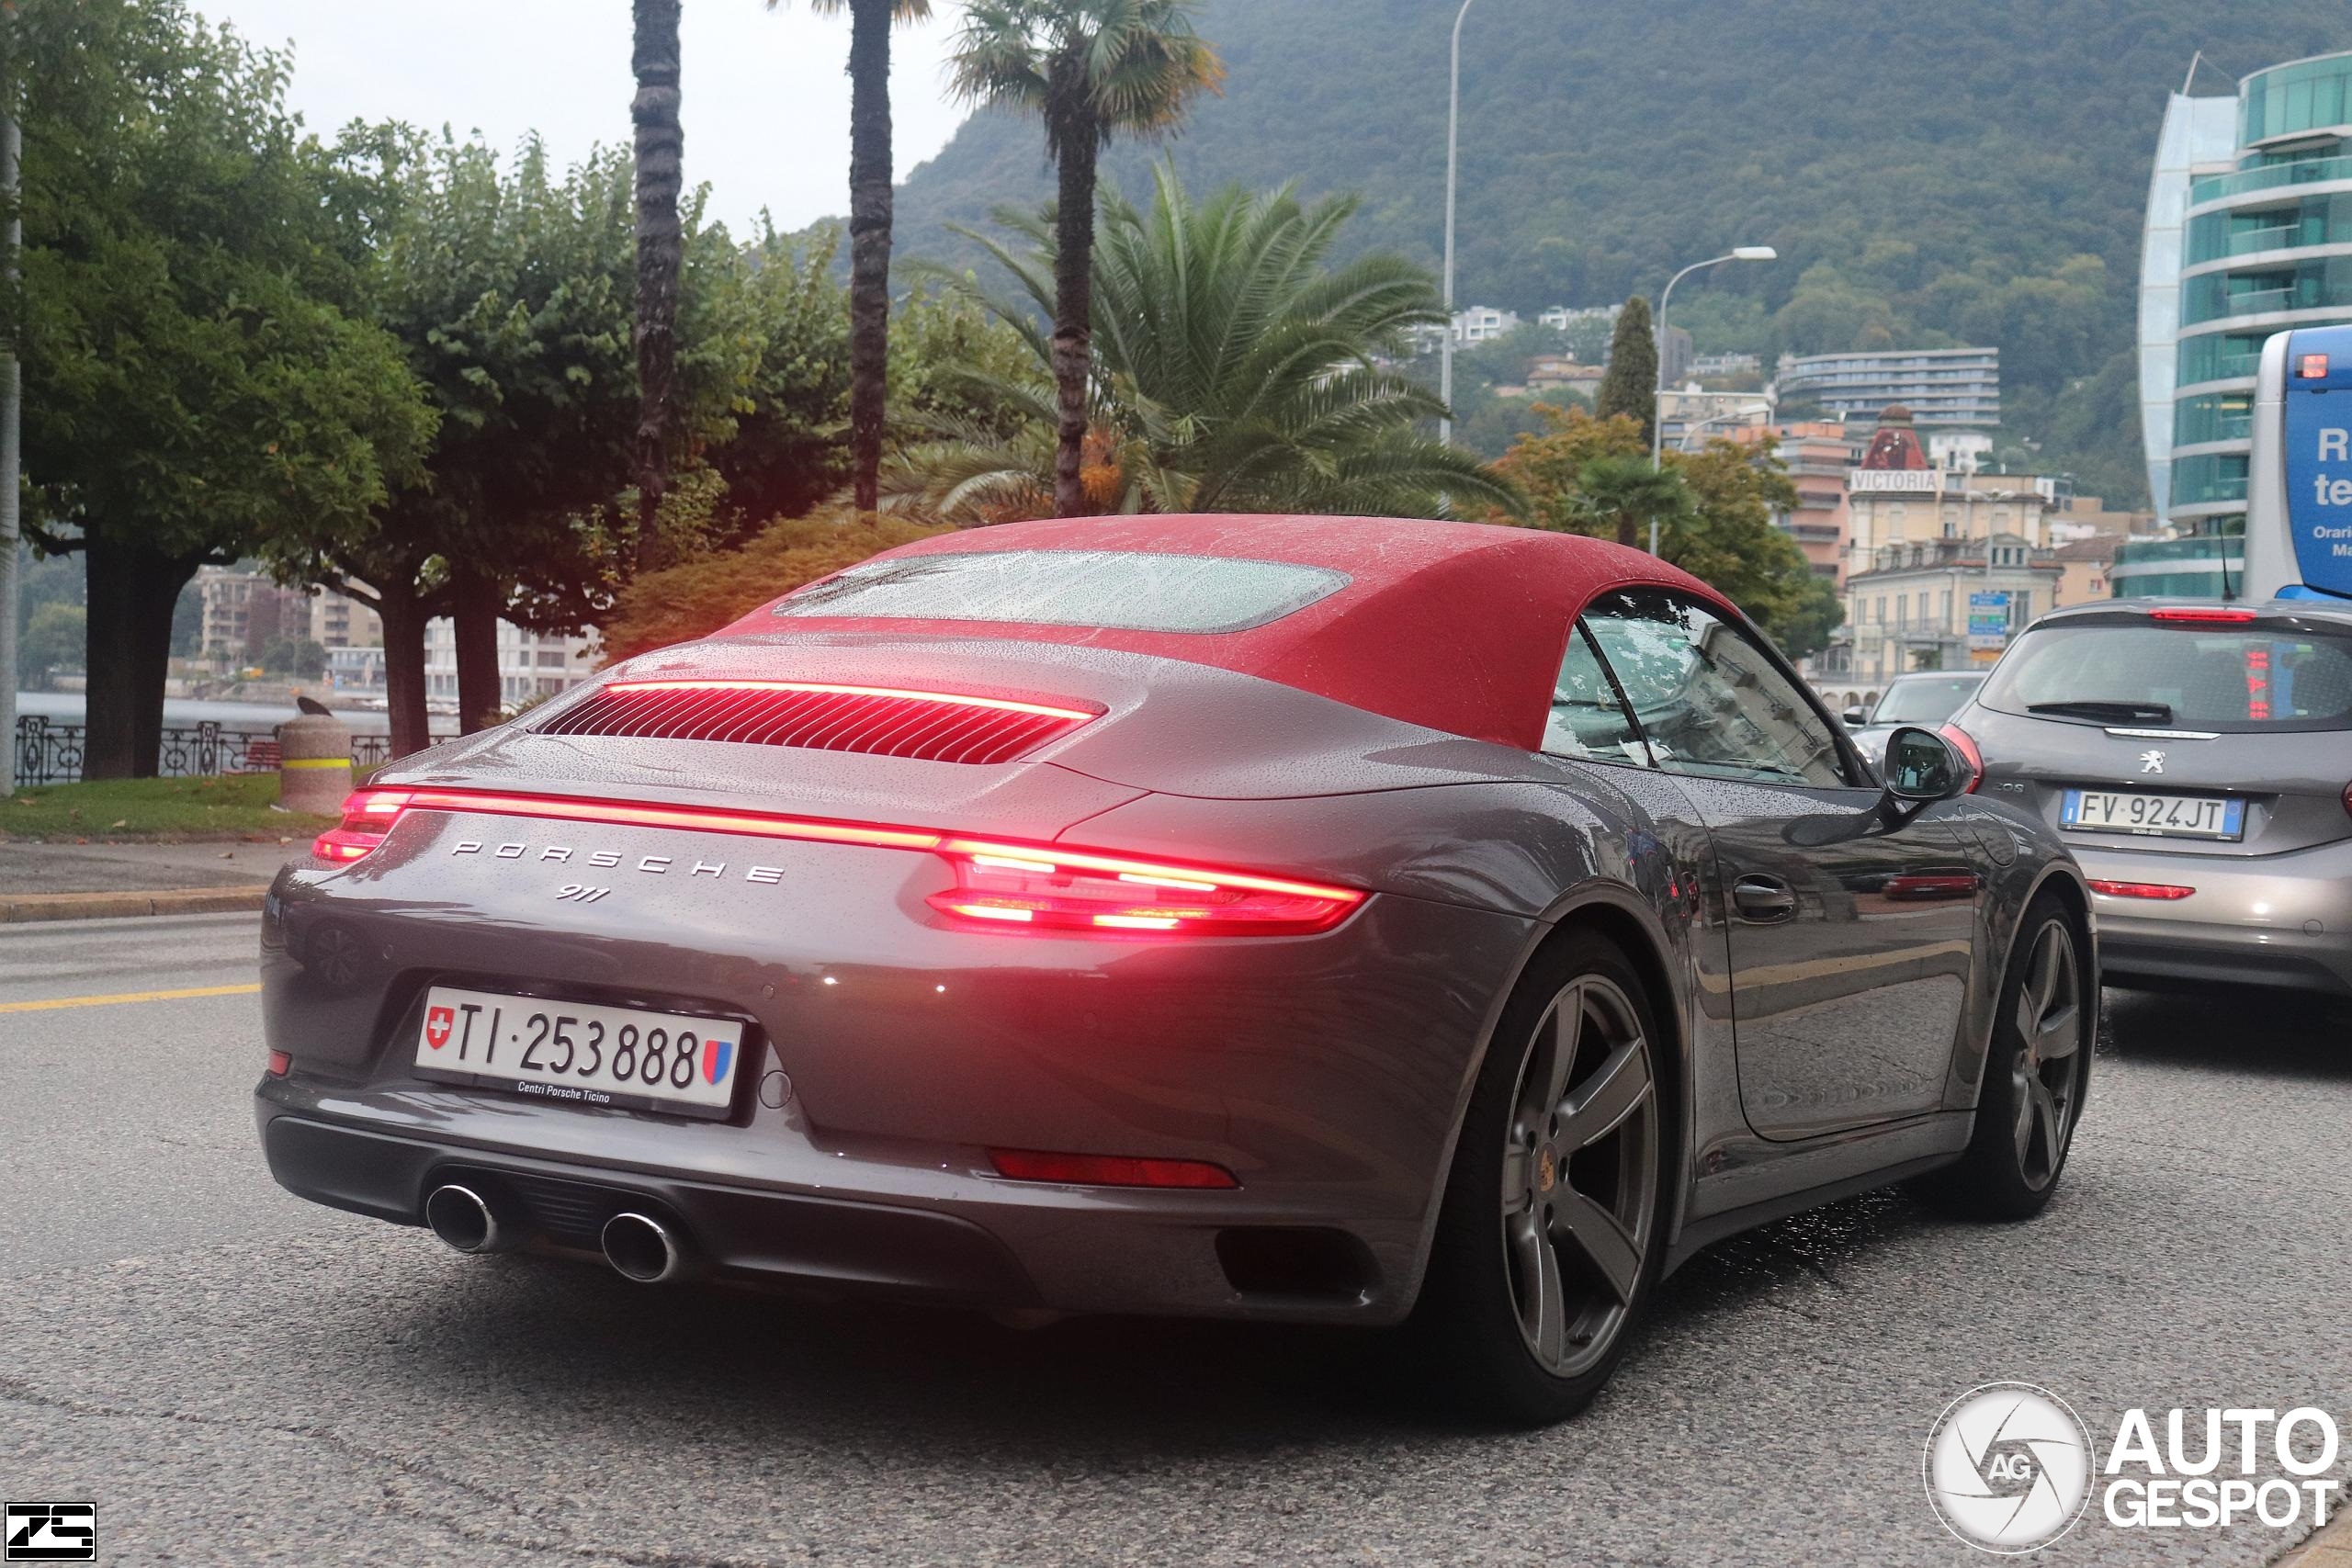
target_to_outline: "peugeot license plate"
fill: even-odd
[[[419,1077],[500,1089],[560,1103],[649,1111],[714,1119],[729,1114],[747,1027],[741,1021],[435,986],[428,992],[413,1062]]]
[[[2169,795],[2068,788],[2063,795],[2059,826],[2082,830],[2227,840],[2243,839],[2245,801],[2233,797]]]

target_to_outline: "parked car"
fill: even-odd
[[[1866,755],[1875,755],[1894,728],[1908,725],[1937,729],[1965,704],[1986,677],[1984,671],[1912,671],[1894,676],[1872,706],[1849,705],[1842,714],[1843,723]]]
[[[497,728],[393,763],[271,888],[262,927],[268,1071],[257,1089],[261,1143],[277,1180],[313,1201],[431,1230],[462,1252],[528,1247],[594,1258],[642,1281],[699,1275],[1023,1311],[1150,1313],[1423,1327],[1466,1397],[1532,1422],[1572,1413],[1606,1380],[1657,1280],[1711,1241],[1838,1196],[1921,1175],[1958,1208],[2010,1220],[2039,1211],[2060,1177],[2086,1090],[2098,981],[2086,891],[2055,831],[1963,795],[1973,775],[1934,732],[1898,730],[1880,780],[1771,646],[1704,584],[1638,550],[1545,532],[1414,521],[1159,516],[1009,525],[926,538],[803,587],[707,639],[637,658]]]
[[[2083,866],[2096,897],[2103,967],[2114,984],[2156,987],[2228,982],[2352,997],[2352,609],[2305,599],[2256,604],[2125,599],[2062,609],[2041,619],[2014,645],[1946,735],[1982,761],[1984,795],[2024,808],[2064,836]]]

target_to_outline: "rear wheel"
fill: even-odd
[[[2062,1173],[2084,1102],[2097,998],[2086,991],[2082,956],[2087,944],[2079,916],[2054,894],[2036,898],[2019,925],[1999,998],[1972,1140],[1961,1162],[1927,1179],[1922,1190],[1949,1208],[1984,1219],[2013,1220],[2032,1216],[2045,1206]]]
[[[1656,1030],[1643,986],[1617,947],[1592,933],[1576,933],[1539,959],[1507,1009],[1475,1090],[1456,1149],[1417,1324],[1453,1393],[1482,1414],[1528,1425],[1558,1421],[1583,1408],[1608,1379],[1657,1272],[1668,1140]]]

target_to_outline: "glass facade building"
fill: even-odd
[[[2000,420],[1998,349],[1995,348],[1949,349],[1847,353],[1782,358],[1778,368],[1777,385],[1781,398],[1815,400],[1828,416],[1872,421],[1888,406],[1898,403],[1910,409],[1919,427],[1995,427]]]
[[[2352,51],[2273,66],[2243,78],[2235,98],[2172,96],[2160,134],[2143,238],[2140,344],[2143,425],[2153,502],[2160,516],[2185,536],[2216,537],[2242,533],[2246,502],[2253,384],[2261,344],[2290,327],[2352,321]],[[2230,569],[2222,551],[2129,546],[2115,574],[2117,592],[2178,592],[2193,578],[2222,578]]]

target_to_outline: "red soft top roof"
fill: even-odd
[[[1595,595],[1611,587],[1640,582],[1683,589],[1720,607],[1724,602],[1695,578],[1645,553],[1591,538],[1499,525],[1380,518],[1207,514],[1102,517],[1012,524],[941,535],[882,553],[884,557],[1016,550],[1111,550],[1225,557],[1326,567],[1348,573],[1350,585],[1274,621],[1234,633],[1192,633],[952,620],[837,616],[775,617],[766,605],[716,635],[871,632],[1083,644],[1160,656],[1245,672],[1417,725],[1532,750],[1539,746],[1571,623]]]

